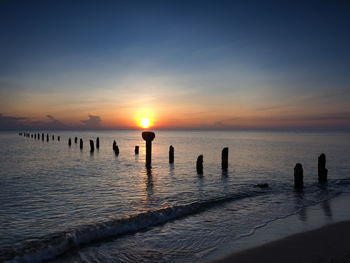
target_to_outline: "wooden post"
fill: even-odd
[[[203,173],[203,155],[199,155],[197,159],[196,166],[197,174],[198,174],[202,175]]]
[[[46,139],[48,143],[49,140],[49,134],[47,134]]]
[[[52,135],[52,140],[54,140],[54,135]]]
[[[174,147],[171,145],[170,144],[169,151],[169,163],[174,163]]]
[[[93,153],[94,151],[94,144],[93,140],[90,140],[90,152]]]
[[[119,147],[117,145],[115,139],[113,142],[113,150],[117,156],[118,154],[119,156]]]
[[[303,187],[303,169],[301,164],[299,163],[298,162],[295,166],[294,171],[294,187],[297,189],[302,189]]]
[[[35,132],[34,137],[35,140],[37,135],[37,134]]]
[[[71,143],[71,138],[69,138],[68,143],[69,147],[71,147],[72,141]]]
[[[134,149],[135,155],[137,155],[139,154],[139,146],[135,146],[135,151]]]
[[[227,147],[223,148],[221,157],[222,161],[222,170],[227,171],[228,167],[228,157],[229,149],[230,148]]]
[[[78,138],[76,136],[74,139],[74,143],[77,144],[77,142]]]
[[[37,139],[40,140],[40,133],[37,134]]]
[[[148,131],[146,132],[142,132],[142,137],[146,142],[146,166],[148,169],[151,168],[152,145],[152,141],[153,141],[155,137],[155,133],[153,132]]]
[[[80,149],[83,149],[83,141],[81,137],[80,140]]]
[[[99,137],[97,137],[96,142],[96,149],[99,149],[100,145]]]
[[[44,141],[44,133],[42,133],[42,141]]]
[[[323,152],[318,158],[318,179],[320,183],[328,182],[327,181],[328,169],[326,169],[326,156]]]
[[[60,136],[59,137],[58,135],[57,140],[60,141]]]

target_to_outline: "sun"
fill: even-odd
[[[139,121],[139,125],[143,128],[147,128],[151,126],[151,122],[149,118],[141,118],[140,123]]]

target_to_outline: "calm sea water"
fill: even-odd
[[[332,198],[344,192],[350,192],[350,135],[346,133],[243,132],[157,131],[153,145],[152,168],[149,172],[145,167],[145,144],[139,131],[100,131],[96,132],[76,131],[52,131],[48,134],[55,134],[55,140],[45,141],[20,136],[15,132],[0,132],[0,261],[19,262],[41,262],[45,260],[58,262],[198,262],[217,248],[252,232],[256,228],[272,220],[294,214],[304,207]],[[317,157],[322,152],[326,153],[329,181],[326,187],[317,184]],[[303,192],[294,192],[293,187],[293,167],[298,162],[303,163],[305,188]],[[221,149],[229,146],[229,168],[227,173],[221,172]],[[198,176],[194,167],[198,154],[204,154],[204,176]],[[90,154],[88,140],[100,138],[100,149]],[[84,150],[72,141],[72,146],[68,148],[68,137],[84,139]],[[175,149],[175,163],[171,166],[168,162],[168,149],[171,144]],[[117,141],[120,151],[119,156],[115,156],[112,147],[113,140]],[[254,186],[259,183],[269,183],[269,188],[263,190]],[[134,155],[134,145],[140,145],[140,155]],[[57,142],[57,135],[61,136],[61,141]]]

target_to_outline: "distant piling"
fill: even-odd
[[[49,134],[47,134],[46,139],[47,143],[49,140]]]
[[[35,132],[34,137],[35,140],[37,135],[37,134]]]
[[[153,141],[155,137],[155,133],[153,132],[148,131],[146,132],[142,132],[142,137],[146,142],[146,166],[148,169],[151,168],[151,163],[152,157],[151,159],[152,153],[152,141]]]
[[[19,136],[22,136],[22,134],[23,133],[19,132]]]
[[[44,141],[44,133],[42,133],[42,141]]]
[[[323,152],[318,158],[318,179],[320,183],[324,183],[327,182],[328,170],[326,167],[326,156]]]
[[[222,152],[221,157],[222,163],[221,161],[222,170],[227,171],[228,167],[228,157],[229,149],[230,148],[227,147],[223,148]]]
[[[90,140],[90,152],[93,153],[94,151],[94,141],[92,140]]]
[[[74,139],[74,143],[77,144],[77,142],[78,138],[76,136]]]
[[[96,142],[96,149],[99,149],[100,145],[99,137],[97,137]]]
[[[37,139],[40,140],[40,133],[37,134]]]
[[[83,149],[83,141],[81,137],[80,140],[80,149]]]
[[[52,135],[52,140],[54,140],[54,135]]]
[[[137,155],[139,154],[139,146],[135,146],[135,151],[134,149],[135,155]]]
[[[117,146],[115,139],[113,142],[113,150],[115,153],[115,155],[119,155],[119,149],[118,144]]]
[[[69,138],[68,143],[69,147],[71,147],[72,141],[71,143],[71,138]]]
[[[294,185],[295,189],[302,189],[303,187],[303,169],[302,164],[298,163],[295,165],[294,172]]]
[[[199,155],[197,159],[196,166],[197,174],[202,175],[203,173],[203,155]]]
[[[174,147],[171,145],[170,144],[169,151],[169,163],[174,163]]]
[[[60,141],[60,136],[59,137],[58,135],[57,140]]]
[[[31,134],[31,138],[33,138],[33,134]]]

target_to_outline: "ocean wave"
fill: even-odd
[[[129,216],[130,217],[115,219],[105,222],[101,222],[91,225],[81,226],[74,229],[62,232],[54,233],[16,247],[7,248],[0,251],[0,260],[7,263],[38,262],[54,258],[73,248],[78,247],[81,245],[125,234],[134,233],[155,226],[167,223],[172,220],[178,219],[204,211],[210,208],[227,202],[269,193],[271,189],[256,189],[228,195],[212,199],[190,203],[185,205],[179,205]]]

